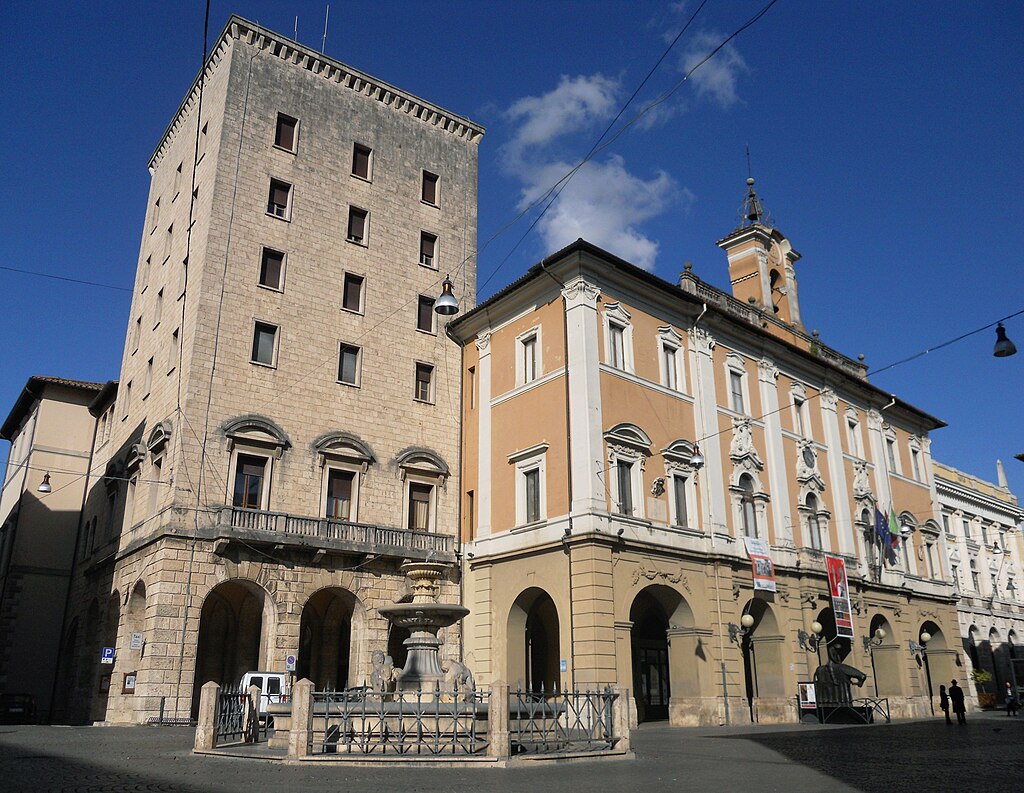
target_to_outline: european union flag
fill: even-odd
[[[887,517],[876,508],[875,511],[875,531],[883,543],[883,547],[888,548],[892,547],[892,540]]]

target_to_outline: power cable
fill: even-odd
[[[133,292],[132,288],[108,284],[63,276],[37,271],[23,269],[0,265],[0,270],[72,283],[120,291]]]

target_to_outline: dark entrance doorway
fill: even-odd
[[[353,684],[350,678],[350,662],[352,643],[352,621],[357,602],[356,598],[352,593],[340,588],[326,588],[315,593],[306,603],[301,614],[299,650],[296,669],[298,679],[307,678],[313,681],[318,689],[329,690],[343,690]]]
[[[631,637],[634,677],[634,685],[639,721],[667,720],[669,716],[670,684],[669,658],[667,632],[669,624],[661,605],[647,593],[641,593],[636,599],[631,609],[632,628]]]

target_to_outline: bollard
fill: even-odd
[[[198,751],[207,751],[215,748],[215,729],[217,705],[220,692],[220,685],[211,680],[202,686],[198,720],[195,736],[194,749]]]
[[[511,754],[511,749],[509,715],[509,702],[510,688],[507,683],[497,682],[490,685],[490,698],[488,714],[488,729],[489,733],[488,756],[500,759],[508,759]]]
[[[289,735],[288,752],[288,757],[299,757],[308,756],[311,752],[313,717],[313,696],[314,684],[309,679],[303,679],[294,685],[292,689],[292,709],[291,730]]]
[[[166,697],[161,695],[160,699],[158,720],[158,724],[162,726],[163,725],[165,709],[165,703]]]
[[[613,738],[617,739],[615,747],[618,751],[629,752],[631,747],[630,734],[630,704],[629,689],[625,687],[615,687],[613,690],[616,697],[613,704],[612,717]]]

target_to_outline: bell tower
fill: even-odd
[[[734,297],[746,303],[752,303],[785,323],[804,329],[800,316],[794,265],[801,255],[794,250],[786,237],[772,227],[772,222],[754,189],[755,180],[751,177],[746,180],[747,192],[740,211],[740,225],[716,244],[725,251],[728,257],[730,280]]]

